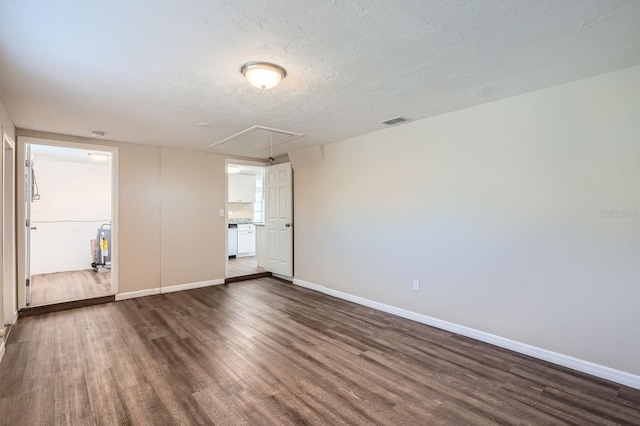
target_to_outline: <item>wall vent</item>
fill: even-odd
[[[382,124],[385,124],[390,126],[405,122],[412,121],[408,118],[404,117],[397,117],[388,120],[382,121]]]

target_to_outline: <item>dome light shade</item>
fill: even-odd
[[[241,72],[252,85],[263,90],[271,88],[277,85],[286,75],[286,70],[279,66],[271,63],[263,62],[250,62],[242,66]]]

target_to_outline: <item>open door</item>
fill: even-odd
[[[265,217],[267,256],[265,267],[267,271],[289,277],[293,277],[293,217],[292,194],[292,172],[291,163],[278,164],[265,168],[265,200],[266,208]]]
[[[31,241],[31,230],[36,228],[31,226],[31,206],[33,194],[33,166],[31,154],[31,148],[30,144],[26,144],[25,149],[25,166],[24,170],[25,182],[25,195],[24,199],[25,205],[25,256],[25,263],[26,299],[26,306],[31,305],[31,278],[30,263]]]

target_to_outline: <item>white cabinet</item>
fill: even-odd
[[[228,176],[228,202],[235,203],[252,203],[256,201],[256,175],[230,174]]]
[[[238,224],[238,245],[237,256],[251,256],[255,255],[256,248],[256,244],[255,225],[251,224]]]

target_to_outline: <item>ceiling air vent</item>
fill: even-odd
[[[404,117],[397,117],[382,122],[382,124],[385,124],[390,126],[405,122],[412,121],[408,118]]]

